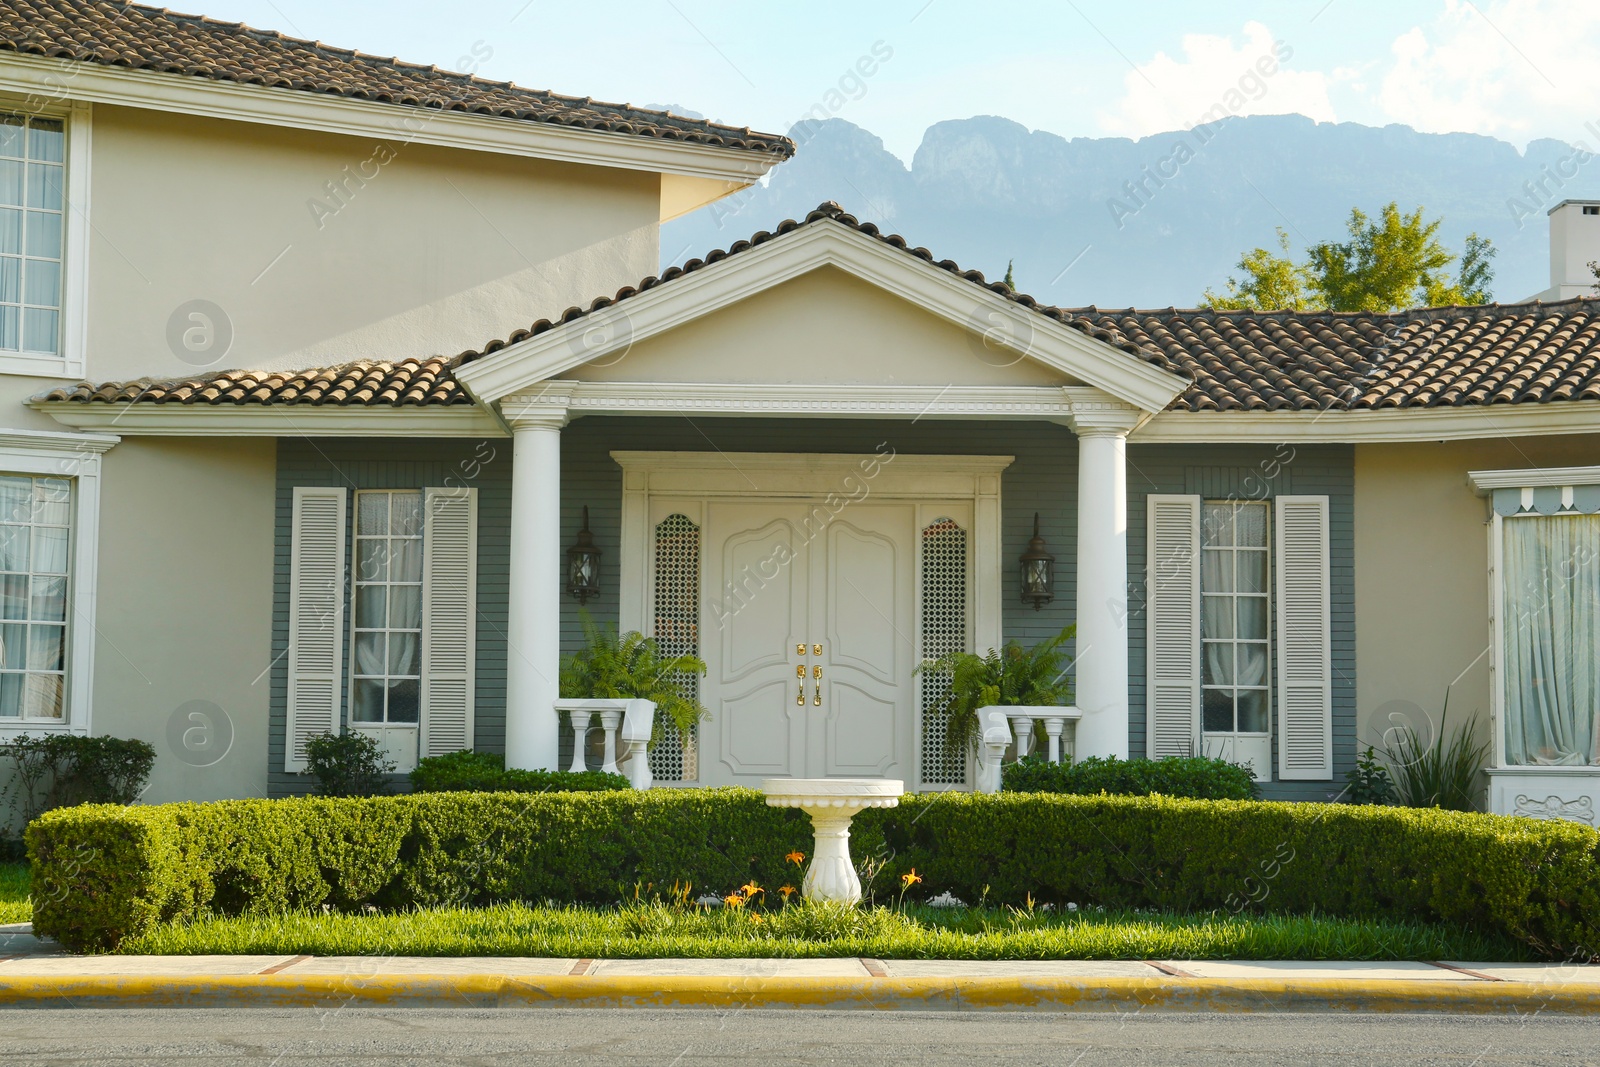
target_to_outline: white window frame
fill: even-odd
[[[66,127],[64,208],[65,232],[63,237],[60,320],[61,324],[60,353],[55,356],[0,352],[0,373],[51,378],[86,378],[86,339],[88,323],[88,260],[90,245],[90,187],[92,128],[92,106],[89,102],[64,100],[42,101],[37,97],[0,93],[0,111],[63,121]]]
[[[420,732],[422,713],[422,690],[424,683],[422,647],[426,613],[422,598],[423,586],[422,570],[426,563],[426,489],[385,488],[381,489],[358,489],[354,493],[349,515],[350,559],[350,579],[345,608],[349,619],[349,647],[346,657],[346,723],[348,728],[376,731],[391,728]],[[392,721],[388,715],[386,693],[384,719],[377,721],[359,720],[355,717],[357,682],[378,676],[360,675],[356,647],[358,633],[382,632],[386,634],[414,632],[389,626],[389,604],[394,583],[389,569],[392,559],[385,563],[386,578],[381,582],[364,580],[359,576],[361,540],[376,540],[376,536],[360,534],[360,507],[363,496],[388,495],[392,509],[394,496],[405,493],[418,496],[418,531],[406,537],[416,542],[420,578],[414,583],[418,592],[418,627],[416,631],[416,675],[418,695],[418,717],[416,722]],[[381,585],[385,588],[385,625],[380,628],[357,626],[357,603],[361,587]],[[387,674],[389,663],[386,644],[383,679],[411,677]],[[386,542],[396,539],[391,531],[382,536]]]
[[[1539,470],[1479,471],[1469,472],[1468,481],[1478,493],[1486,498],[1489,511],[1489,546],[1487,566],[1489,579],[1491,632],[1490,661],[1490,711],[1492,742],[1491,768],[1521,774],[1536,774],[1553,776],[1600,777],[1600,767],[1507,764],[1505,750],[1505,663],[1504,524],[1507,519],[1494,509],[1493,498],[1495,489],[1518,489],[1531,506],[1533,490],[1541,488],[1564,488],[1600,484],[1600,466],[1576,468],[1555,468]],[[1524,516],[1511,516],[1511,521],[1519,521]]]
[[[1236,761],[1239,741],[1265,745],[1265,768],[1257,768],[1257,782],[1273,781],[1273,745],[1277,735],[1276,724],[1279,702],[1274,698],[1277,613],[1277,599],[1274,593],[1275,570],[1273,559],[1275,548],[1274,508],[1270,499],[1256,500],[1212,499],[1200,497],[1199,555],[1196,568],[1200,585],[1196,626],[1199,631],[1200,655],[1200,703],[1199,718],[1200,754],[1205,754],[1207,737],[1233,743],[1223,747],[1230,761]],[[1234,622],[1235,637],[1226,640],[1236,648],[1241,643],[1262,644],[1267,660],[1267,680],[1264,686],[1239,686],[1236,679],[1230,687],[1208,686],[1204,681],[1206,644],[1203,625],[1205,597],[1223,595],[1236,602],[1241,595],[1266,600],[1266,637],[1264,641],[1244,640],[1237,637],[1237,613]],[[1238,511],[1245,507],[1259,507],[1265,514],[1265,544],[1259,548],[1247,547],[1243,551],[1262,554],[1266,565],[1265,589],[1259,594],[1238,592],[1236,569],[1234,579],[1234,589],[1226,594],[1206,593],[1204,570],[1207,550],[1226,551],[1237,557],[1240,546],[1208,546],[1206,542],[1206,508],[1228,506],[1234,509],[1236,521]],[[1229,688],[1236,696],[1240,688],[1263,690],[1265,694],[1267,730],[1263,731],[1212,731],[1205,728],[1205,697],[1208,689]],[[1238,723],[1238,712],[1235,704],[1234,723]]]
[[[85,435],[44,431],[0,429],[0,473],[67,478],[73,482],[68,585],[68,619],[64,713],[61,720],[0,720],[0,739],[9,739],[24,733],[91,733],[93,666],[96,630],[95,615],[102,455],[121,439],[105,435]]]

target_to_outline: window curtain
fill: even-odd
[[[1600,667],[1600,515],[1507,518],[1503,523],[1504,587],[1504,661],[1506,761],[1513,765],[1599,765]]]

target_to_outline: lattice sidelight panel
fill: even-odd
[[[699,655],[700,561],[701,529],[685,516],[674,513],[655,526],[654,626],[652,632],[663,656]],[[685,736],[671,722],[665,722],[660,725],[660,739],[650,753],[650,768],[654,777],[665,782],[685,782],[697,780],[697,726]],[[684,694],[694,700],[698,695],[698,676],[682,673],[676,678]]]
[[[968,648],[967,609],[968,533],[950,519],[940,519],[922,530],[922,613],[921,634],[922,658],[931,659]],[[961,785],[967,780],[966,751],[946,744],[947,713],[937,710],[948,691],[948,680],[938,675],[920,674],[920,704],[922,715],[921,758],[921,780],[924,785]]]

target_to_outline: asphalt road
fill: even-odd
[[[1128,1064],[1253,1065],[1336,1064],[1340,1066],[1434,1064],[1464,1067],[1600,1064],[1600,1021],[1533,1016],[1521,1020],[1450,1016],[1216,1015],[1085,1015],[738,1011],[554,1010],[455,1011],[445,1010],[63,1010],[0,1010],[0,1062],[12,1067],[30,1064],[270,1064],[274,1067],[388,1064],[475,1064],[644,1065],[674,1067],[722,1063],[753,1067],[775,1064],[945,1065],[1085,1067]]]

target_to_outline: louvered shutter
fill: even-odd
[[[425,507],[421,676],[420,757],[430,757],[474,747],[474,726],[477,507],[476,490],[469,488],[426,488]]]
[[[1150,758],[1198,755],[1200,744],[1200,497],[1185,495],[1151,495],[1147,498],[1148,562],[1146,579],[1147,751]]]
[[[1279,778],[1286,780],[1332,780],[1331,699],[1330,582],[1328,497],[1322,496],[1281,496],[1276,499],[1276,588],[1279,743]]]
[[[339,733],[343,673],[342,640],[344,628],[346,524],[347,495],[342,487],[296,487],[293,491],[289,601],[289,641],[285,755],[284,770],[291,772],[305,771],[305,741],[322,733]]]

